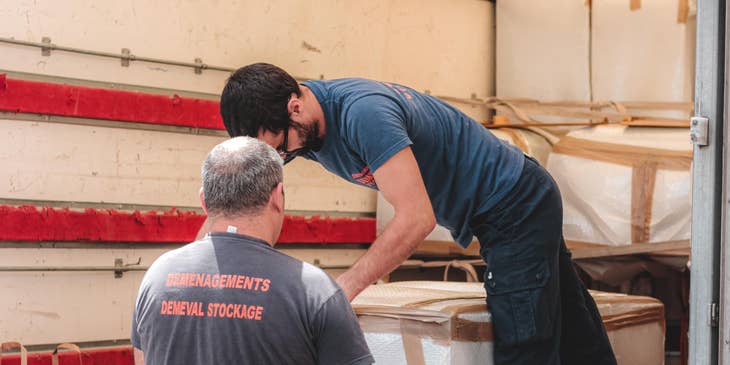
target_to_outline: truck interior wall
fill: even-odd
[[[0,37],[37,42],[47,36],[57,45],[115,53],[127,47],[133,55],[190,62],[199,57],[208,65],[236,67],[259,61],[277,64],[299,78],[365,77],[401,83],[439,95],[483,98],[494,94],[494,3],[480,0],[439,1],[381,0],[362,2],[323,0],[309,2],[236,0],[231,2],[177,1],[100,3],[88,0],[75,0],[66,2],[18,0],[0,9]],[[170,130],[142,130],[121,125],[75,125],[28,114],[2,113],[0,132],[7,142],[0,152],[11,168],[2,171],[0,197],[5,203],[20,202],[37,205],[75,202],[102,209],[112,204],[197,208],[200,165],[209,148],[226,137],[222,135],[199,135]],[[132,305],[142,273],[133,271],[116,280],[111,272],[42,272],[1,274],[0,286],[8,292],[0,301],[0,339],[17,339],[29,345],[73,341],[104,341],[128,337]],[[216,99],[229,74],[208,69],[197,75],[193,69],[134,61],[122,68],[120,60],[58,51],[44,57],[38,48],[0,43],[0,74],[8,72],[9,77],[29,77],[48,82],[90,84],[124,89],[161,88],[146,92]],[[296,161],[286,167],[287,210],[300,214],[364,216],[375,214],[376,193],[344,182],[310,162]],[[161,244],[108,246],[89,242],[47,243],[0,242],[0,266],[111,266],[116,257],[146,266],[170,246]],[[335,250],[318,245],[314,248],[285,248],[292,256],[330,268],[334,276],[352,263],[365,251],[361,246]],[[468,105],[456,105],[475,118],[484,119],[485,109]]]

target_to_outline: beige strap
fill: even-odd
[[[693,103],[689,102],[636,102],[625,102],[619,102],[623,105],[628,109],[635,109],[658,110],[674,110],[685,111],[691,113],[694,109]]]
[[[478,282],[479,280],[478,275],[475,270],[474,265],[484,264],[483,260],[479,259],[475,259],[473,260],[462,260],[440,261],[428,261],[418,262],[416,266],[425,268],[444,267],[444,273],[443,280],[447,281],[449,269],[453,266],[464,271],[468,282]]]
[[[529,114],[562,117],[576,119],[584,119],[597,122],[614,121],[618,122],[623,120],[624,116],[614,113],[591,111],[561,107],[557,107],[538,105],[522,105],[518,106],[513,104],[500,103],[498,104],[489,104],[490,107],[502,113],[514,113],[518,119],[525,123],[538,123],[542,124],[547,123],[533,118]]]
[[[78,356],[78,360],[79,365],[83,364],[82,363],[82,357],[80,348],[77,345],[69,343],[64,343],[57,345],[52,354],[52,365],[59,365],[59,350],[68,350],[76,352]]]
[[[573,260],[578,259],[630,255],[643,254],[650,253],[654,254],[660,252],[683,250],[689,255],[690,244],[689,240],[684,240],[657,242],[646,242],[636,243],[624,246],[608,246],[603,244],[566,240],[566,244],[571,251]]]
[[[401,319],[400,322],[404,352],[405,352],[406,362],[409,365],[425,365],[425,361],[421,339],[417,331],[412,330],[410,320]]]
[[[628,122],[637,118],[647,119],[647,117],[633,116],[628,112],[633,109],[652,110],[678,110],[691,112],[693,104],[685,102],[618,102],[614,101],[602,102],[562,101],[539,101],[534,99],[514,98],[504,98],[490,97],[484,100],[478,99],[467,99],[443,96],[437,96],[446,101],[481,106],[498,111],[502,114],[491,121],[495,124],[500,124],[505,121],[505,116],[514,115],[525,126],[535,124],[539,125],[547,123],[536,119],[533,115],[538,115],[587,120],[591,123],[617,123]],[[614,111],[606,111],[602,109],[611,109]]]
[[[622,103],[618,102],[610,102],[611,105],[618,113],[627,116],[630,120],[630,117],[628,117],[628,112],[626,108]],[[623,119],[626,120],[626,117]]]
[[[476,322],[465,320],[458,318],[454,318],[452,321],[452,329],[453,337],[455,340],[471,342],[494,342],[493,330],[493,326],[492,322]]]
[[[675,170],[688,170],[692,162],[692,150],[680,151],[651,148],[609,143],[587,140],[570,137],[563,137],[553,148],[553,153],[563,154],[573,156],[594,160],[629,166],[639,166],[649,163],[656,163],[658,169]]]
[[[487,106],[498,111],[509,112],[513,114],[520,120],[526,123],[535,123],[535,121],[521,108],[510,102],[499,99],[495,99],[494,101],[487,103]]]
[[[27,349],[19,342],[10,341],[12,342],[5,342],[0,345],[0,365],[2,362],[2,353],[16,348],[20,350],[20,365],[27,365]]]
[[[496,126],[503,126],[509,124],[509,117],[505,115],[496,115],[492,117],[492,123]]]
[[[512,123],[507,125],[511,128],[525,128],[538,127],[542,128],[547,127],[564,127],[568,126],[579,127],[584,127],[608,124],[608,121],[601,121],[597,122],[562,122],[554,123],[546,122],[524,123]],[[505,125],[482,123],[483,126],[489,129],[501,129],[505,127]],[[620,122],[623,123],[630,123],[628,122]]]
[[[653,196],[655,185],[657,170],[657,162],[648,162],[641,165],[633,167],[632,172],[631,212],[631,243],[646,242],[650,241],[650,234]]]
[[[627,126],[646,127],[657,127],[680,128],[690,128],[690,119],[655,118],[657,117],[633,117],[628,121],[624,121],[619,124]]]
[[[490,97],[484,100],[476,99],[471,99],[443,96],[436,96],[442,100],[471,105],[491,107],[496,104],[509,104],[517,107],[526,105],[554,107],[585,108],[595,110],[600,110],[606,108],[612,108],[612,101],[539,101],[535,99],[523,98],[504,98]],[[620,103],[627,109],[666,110],[680,110],[689,112],[693,111],[693,103],[689,102],[673,102],[622,101],[614,103]]]
[[[631,327],[649,323],[657,323],[663,326],[665,325],[664,310],[663,306],[658,306],[656,307],[646,308],[642,310],[636,310],[629,313],[618,315],[613,315],[603,316],[602,320],[607,331],[612,331],[627,327]]]
[[[512,140],[513,144],[517,147],[523,152],[528,154],[530,153],[528,144],[526,139],[523,134],[518,132],[516,129],[508,128],[501,128],[499,130],[509,135]]]
[[[688,20],[689,16],[689,1],[687,0],[679,0],[678,5],[677,22],[681,24],[686,24]]]
[[[479,281],[477,273],[473,266],[469,262],[465,261],[457,260],[452,260],[446,264],[444,268],[444,272],[443,281],[448,281],[448,274],[449,270],[452,266],[460,269],[465,272],[467,282],[477,282]]]
[[[689,102],[657,102],[635,101],[593,101],[589,102],[583,101],[539,101],[532,99],[500,99],[508,101],[517,105],[528,104],[557,107],[584,108],[596,110],[601,110],[605,108],[615,108],[614,104],[619,104],[628,109],[655,110],[676,110],[690,112],[694,111],[693,104]]]

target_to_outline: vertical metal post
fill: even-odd
[[[718,360],[718,332],[715,308],[718,308],[720,277],[720,247],[723,222],[722,212],[727,205],[723,203],[723,154],[725,87],[725,0],[699,0],[697,4],[697,29],[695,95],[695,116],[707,118],[707,145],[694,144],[692,209],[690,312],[689,347],[689,363],[695,365],[715,365]]]
[[[730,322],[730,278],[730,247],[728,247],[728,233],[730,233],[730,152],[725,145],[723,146],[724,154],[724,160],[722,166],[723,170],[723,193],[721,202],[722,206],[722,231],[720,253],[720,259],[719,304],[717,308],[719,331],[719,345],[718,352],[719,364],[730,365]],[[726,92],[723,97],[724,105],[725,118],[724,122],[723,141],[728,141],[730,136],[730,123],[727,118],[730,112],[730,93]],[[730,81],[727,76],[730,74],[730,60],[726,55],[724,65],[725,75],[724,86],[725,90],[730,90]],[[730,49],[730,29],[726,23],[725,28],[725,50]],[[728,19],[727,11],[730,10],[726,7],[725,19]]]

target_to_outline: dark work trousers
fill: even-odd
[[[487,303],[492,316],[495,339],[494,358],[496,365],[514,364],[597,365],[608,364],[615,365],[616,361],[596,304],[578,277],[562,236],[563,211],[559,189],[550,175],[532,158],[526,157],[521,177],[508,195],[489,211],[473,218],[470,225],[481,243],[481,254],[487,264],[484,280],[487,293]]]

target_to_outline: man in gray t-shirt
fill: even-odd
[[[355,316],[346,297],[334,281],[320,269],[276,251],[272,246],[278,239],[283,219],[284,197],[282,181],[282,161],[273,148],[253,138],[239,137],[221,143],[210,152],[203,166],[203,187],[201,191],[201,202],[209,218],[206,227],[209,232],[204,238],[162,255],[148,270],[141,284],[133,317],[131,338],[137,364],[345,364],[371,364],[373,360]]]

